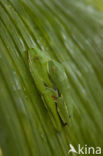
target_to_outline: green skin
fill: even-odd
[[[67,76],[63,67],[61,64],[53,60],[49,60],[48,63],[48,70],[49,76],[52,80],[54,82],[55,86],[59,91],[61,94],[62,99],[61,97],[62,102],[59,102],[58,105],[58,110],[60,114],[60,115],[65,122],[70,123],[70,120],[67,119],[70,118],[72,114],[72,108],[71,104],[68,104],[67,106],[68,101],[69,103],[71,98],[70,97],[69,91],[70,92],[69,84]],[[69,108],[68,107],[69,105]],[[68,111],[69,110],[69,113]]]
[[[47,110],[51,120],[52,120],[52,122],[57,131],[60,131],[62,127],[62,125],[66,125],[68,122],[69,116],[68,111],[66,105],[64,101],[63,94],[64,88],[62,83],[59,87],[59,82],[61,82],[61,77],[59,74],[59,71],[57,73],[57,75],[55,74],[54,67],[55,62],[53,61],[52,60],[48,55],[37,48],[33,48],[28,50],[28,58],[30,71],[33,79],[38,90],[40,94],[44,104]],[[63,74],[63,77],[65,80],[65,75],[62,70],[61,66],[60,65],[60,69],[56,68],[56,70],[57,70],[61,70],[61,72],[60,74]],[[59,94],[62,93],[62,95]],[[57,89],[58,87],[58,91]]]

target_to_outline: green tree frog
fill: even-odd
[[[64,80],[66,76],[63,70],[62,69],[61,65],[59,70],[59,64],[53,61],[48,55],[48,53],[42,51],[35,47],[28,50],[28,58],[30,71],[35,84],[41,96],[43,102],[47,110],[51,120],[56,130],[60,131],[62,127],[62,125],[64,125],[68,124],[69,115],[67,107],[65,103],[63,91],[64,91],[64,87],[62,82],[61,84],[61,82],[64,77]],[[58,74],[62,74],[62,76],[60,75]],[[61,73],[60,71],[61,69]],[[56,73],[57,71],[57,75]]]

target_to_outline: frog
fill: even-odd
[[[63,90],[64,92],[63,82],[59,87],[59,82],[61,83],[62,80],[60,75],[58,74],[62,74],[63,78],[63,79],[67,79],[67,78],[64,71],[62,66],[60,65],[49,56],[48,53],[41,50],[37,47],[33,47],[35,48],[30,48],[28,51],[28,60],[29,68],[32,78],[39,93],[41,97],[43,103],[47,111],[52,122],[54,126],[57,131],[61,131],[62,127],[67,125],[68,123],[69,125],[69,116],[68,109],[65,102],[64,95]],[[56,70],[57,74],[55,72]],[[59,68],[60,66],[60,70]],[[61,73],[60,71],[61,69]],[[62,89],[61,87],[62,85]]]

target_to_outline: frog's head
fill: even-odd
[[[49,78],[49,76],[47,70],[47,63],[50,59],[50,58],[46,52],[42,51],[36,47],[34,48],[32,48],[28,50],[28,53],[29,65],[31,73],[33,73],[33,74],[35,78],[35,80],[38,76],[38,80],[36,81],[40,81],[43,87],[44,88],[53,87],[52,84],[52,83]]]
[[[59,63],[53,60],[49,60],[51,61],[48,61],[48,73],[50,77],[54,82],[57,86],[57,83],[59,86],[59,83],[63,82],[67,77],[64,69],[63,66]]]
[[[39,48],[35,47],[30,49],[29,48],[28,53],[29,61],[32,62],[38,63],[38,62],[42,64],[48,61],[49,59],[50,61],[50,59],[47,53],[43,51],[42,52]]]

